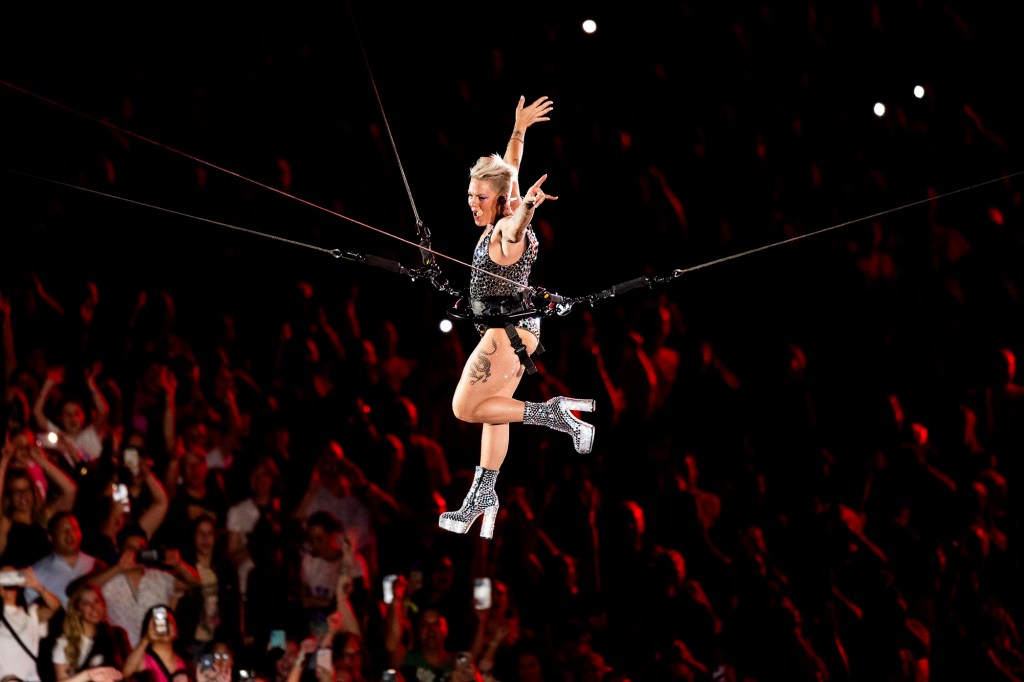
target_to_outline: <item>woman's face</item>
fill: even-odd
[[[83,619],[87,622],[94,625],[101,623],[106,619],[106,609],[105,604],[101,595],[94,591],[88,591],[82,598],[79,603],[79,607],[81,611]]]
[[[266,497],[272,494],[275,481],[274,475],[271,469],[265,465],[258,465],[252,472],[250,478],[250,487],[253,494],[258,497]]]
[[[499,214],[500,205],[497,200],[502,195],[489,183],[475,179],[470,179],[468,194],[468,202],[475,224],[480,227],[494,224]]]
[[[216,539],[216,533],[215,528],[212,522],[204,521],[196,527],[194,539],[195,547],[197,553],[203,555],[208,555],[213,553]]]
[[[61,415],[61,419],[64,429],[68,434],[75,435],[81,432],[84,425],[85,419],[84,411],[81,405],[75,402],[69,402],[64,405]]]
[[[24,514],[31,513],[35,506],[36,492],[33,483],[26,477],[19,476],[7,482],[5,493],[6,497],[11,501],[11,512]]]

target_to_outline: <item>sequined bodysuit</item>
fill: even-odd
[[[470,299],[476,301],[493,297],[518,297],[524,287],[529,286],[529,277],[533,264],[538,257],[539,245],[532,227],[528,225],[524,237],[527,241],[522,257],[513,264],[505,266],[496,263],[489,257],[489,245],[495,228],[492,224],[473,252],[472,263],[474,267],[471,274],[469,293]],[[540,338],[540,317],[519,318],[515,325],[524,328]],[[474,326],[482,336],[487,326],[479,323]]]

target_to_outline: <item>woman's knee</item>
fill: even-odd
[[[458,396],[456,396],[452,402],[452,410],[455,417],[460,420],[469,423],[477,423],[472,406]]]

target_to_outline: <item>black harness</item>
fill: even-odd
[[[545,316],[546,310],[535,306],[533,298],[535,291],[525,290],[521,296],[488,296],[477,299],[459,298],[447,314],[454,319],[468,321],[491,328],[504,328],[514,350],[528,374],[534,374],[537,369],[526,347],[518,333],[516,321],[524,318]],[[534,354],[541,354],[544,350],[543,345],[539,343]]]

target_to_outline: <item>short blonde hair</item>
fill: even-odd
[[[515,167],[505,162],[501,156],[497,154],[479,158],[475,165],[470,169],[469,178],[488,183],[500,194],[505,194],[511,191],[512,182],[517,179],[517,171]]]

